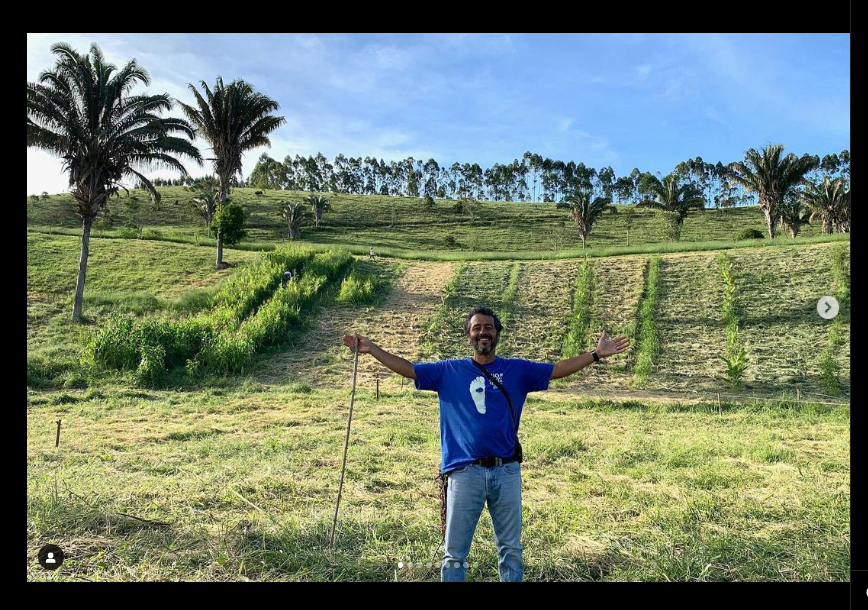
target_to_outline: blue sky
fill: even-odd
[[[95,41],[110,61],[121,66],[134,57],[151,75],[150,93],[166,93],[191,104],[187,83],[242,78],[279,103],[288,123],[272,135],[272,148],[253,151],[244,158],[244,174],[248,176],[262,151],[281,161],[286,155],[375,156],[390,159],[435,157],[439,163],[478,162],[484,167],[518,158],[528,150],[556,159],[580,161],[598,169],[610,164],[619,177],[637,166],[644,171],[668,173],[680,161],[699,155],[708,162],[741,160],[746,149],[772,142],[785,144],[787,151],[822,155],[850,148],[850,34],[580,34],[562,35],[495,34],[271,35],[147,34],[27,34],[27,80],[33,81],[56,61],[50,51],[51,43],[64,40],[84,54]],[[59,161],[42,152],[27,149],[27,194],[67,190]],[[208,170],[188,164],[191,174],[203,175]]]

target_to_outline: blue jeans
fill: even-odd
[[[445,582],[463,582],[466,578],[466,562],[479,517],[486,501],[492,521],[499,558],[498,568],[501,581],[521,581],[523,577],[522,549],[520,541],[521,531],[521,470],[519,462],[512,462],[489,469],[475,464],[448,474],[447,516],[444,557],[441,569],[441,580]]]

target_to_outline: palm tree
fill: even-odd
[[[785,227],[790,231],[793,238],[797,237],[800,230],[803,225],[810,224],[811,215],[811,211],[802,196],[797,193],[792,193],[785,198],[780,207],[780,224]]]
[[[219,199],[219,195],[217,191],[202,191],[195,197],[191,199],[191,203],[196,211],[205,221],[206,227],[210,227],[216,211]]]
[[[645,193],[651,197],[641,200],[638,204],[639,206],[656,208],[670,213],[672,217],[674,238],[679,241],[684,221],[690,210],[694,209],[704,211],[706,201],[700,189],[692,182],[682,182],[674,171],[661,180],[654,176],[649,176],[645,182]]]
[[[759,206],[765,215],[770,238],[774,238],[780,214],[779,207],[788,193],[803,182],[804,176],[818,165],[819,159],[806,154],[800,158],[791,153],[782,158],[783,145],[768,144],[762,152],[752,148],[745,153],[745,161],[733,162],[730,167],[730,177],[750,191],[757,193]]]
[[[286,118],[270,115],[280,107],[277,102],[266,96],[257,92],[247,83],[238,79],[225,86],[222,79],[218,76],[213,92],[203,80],[200,84],[204,92],[204,98],[192,83],[187,85],[195,97],[197,108],[181,103],[181,107],[196,129],[196,135],[209,143],[214,155],[212,159],[214,172],[218,181],[219,206],[225,206],[232,179],[241,172],[243,153],[261,146],[270,146],[269,134],[286,122]],[[223,235],[218,231],[216,264],[218,268],[222,266]]]
[[[848,186],[844,194],[840,205],[837,209],[837,213],[835,221],[835,226],[838,231],[841,232],[849,233],[851,229],[851,199],[850,190]]]
[[[595,224],[603,212],[608,209],[613,213],[617,211],[615,207],[611,205],[611,199],[607,197],[597,197],[592,200],[593,192],[586,190],[578,190],[566,196],[562,201],[557,203],[557,208],[569,209],[570,217],[577,225],[583,248],[585,248],[586,240]]]
[[[203,218],[210,235],[210,226],[216,212],[219,200],[218,182],[213,177],[209,176],[204,178],[200,178],[195,181],[193,185],[184,187],[184,190],[194,195],[190,201],[190,203],[195,213]]]
[[[804,194],[805,200],[811,212],[811,220],[821,220],[823,224],[823,233],[831,234],[837,226],[841,231],[845,228],[849,229],[850,211],[850,192],[842,178],[832,180],[828,176],[819,184],[812,184]]]
[[[279,202],[280,207],[277,213],[286,221],[288,229],[288,235],[290,240],[300,239],[300,225],[311,217],[311,213],[303,202]]]
[[[110,196],[117,192],[124,177],[136,177],[150,193],[153,200],[158,201],[159,195],[150,181],[136,169],[170,168],[188,174],[176,155],[185,155],[201,164],[201,155],[191,141],[194,134],[192,127],[184,119],[159,116],[162,111],[171,109],[174,103],[168,95],[129,94],[137,82],[147,85],[151,82],[146,71],[133,60],[120,70],[106,61],[99,47],[93,44],[88,55],[80,55],[67,43],[56,43],[50,48],[58,58],[54,67],[41,73],[37,83],[27,83],[27,146],[40,148],[62,158],[83,227],[80,262],[73,309],[73,321],[81,319],[92,224]]]
[[[318,228],[322,219],[323,212],[331,210],[330,209],[329,199],[324,196],[315,195],[311,195],[304,200],[309,204],[310,204],[315,214],[315,226]]]

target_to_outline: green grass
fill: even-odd
[[[28,380],[35,386],[88,387],[102,375],[81,361],[81,347],[110,314],[161,315],[176,318],[207,311],[219,286],[228,276],[237,274],[258,255],[240,251],[231,254],[240,266],[222,271],[213,270],[210,249],[163,242],[95,239],[85,300],[86,325],[69,323],[79,240],[71,237],[28,232]],[[838,294],[832,251],[849,252],[849,241],[841,244],[810,244],[772,248],[755,247],[728,251],[742,308],[740,338],[750,364],[744,379],[745,393],[776,397],[783,391],[832,396],[824,379],[836,379],[844,396],[849,395],[849,304],[844,302],[835,336],[836,352],[825,369],[816,345],[826,343],[830,325],[816,316],[816,300],[823,294]],[[422,354],[410,353],[407,358],[459,357],[468,353],[460,322],[472,305],[485,304],[501,310],[506,303],[508,324],[499,353],[503,356],[552,361],[563,356],[562,345],[569,326],[573,284],[581,263],[570,260],[466,262],[461,266],[442,305],[426,323]],[[647,382],[646,389],[665,392],[701,391],[709,394],[726,389],[719,380],[723,365],[716,356],[726,352],[726,330],[722,318],[724,292],[716,259],[720,251],[661,254],[661,303],[654,322],[660,327],[662,357]],[[611,337],[626,333],[634,344],[630,352],[555,385],[585,392],[628,391],[640,344],[637,325],[644,256],[634,255],[589,259],[599,281],[594,282],[586,348],[604,327]],[[347,315],[347,326],[366,327],[365,311]],[[373,269],[388,275],[396,271],[396,261]]]
[[[558,260],[590,257],[594,258],[642,254],[667,253],[765,247],[789,247],[796,245],[842,242],[849,242],[850,234],[835,234],[791,239],[781,235],[774,240],[755,241],[751,240],[740,241],[664,242],[626,246],[614,246],[594,249],[524,250],[511,251],[493,250],[467,250],[413,249],[394,247],[377,247],[377,255],[391,258],[435,261]],[[325,244],[313,241],[298,240],[293,242],[279,241],[246,241],[224,250],[253,251],[271,250],[282,245],[292,244],[322,250],[339,247],[357,256],[368,255],[370,245],[360,245],[356,243],[340,242]],[[101,239],[130,239],[138,241],[158,241],[195,245],[214,250],[216,243],[211,240],[174,234],[147,234],[143,237],[122,235],[115,232],[94,232]],[[28,232],[41,233],[53,235],[81,236],[80,228],[55,228],[42,225],[28,225]]]
[[[394,264],[377,264],[373,261],[362,259],[354,260],[351,272],[343,279],[335,301],[340,304],[356,307],[365,306],[375,306],[383,301],[388,292],[393,281],[402,272],[403,266]]]
[[[334,369],[340,373],[332,388],[348,382],[347,354],[338,347],[338,331],[360,328],[374,339],[407,321],[408,312],[396,306],[379,326],[367,328],[383,303],[356,308],[332,303],[340,284],[328,288],[291,345],[268,348],[252,362],[253,375],[210,375],[163,390],[134,388],[131,374],[92,370],[80,353],[92,333],[117,311],[176,320],[208,311],[228,277],[239,277],[259,255],[237,249],[226,254],[236,267],[215,272],[212,248],[150,240],[93,239],[83,326],[69,321],[79,246],[77,237],[28,232],[27,580],[438,580],[436,569],[397,570],[397,561],[439,561],[439,512],[434,481],[439,455],[436,397],[384,383],[377,403],[369,379],[358,392],[336,548],[327,549],[343,445],[349,390],[316,390],[318,378]],[[789,401],[724,402],[721,416],[716,402],[667,403],[584,399],[585,391],[626,388],[636,361],[632,354],[578,373],[566,393],[533,394],[527,401],[521,435],[525,450],[523,535],[527,580],[850,580],[850,408]],[[730,250],[744,340],[753,360],[745,393],[821,392],[817,350],[838,326],[836,364],[849,373],[849,242]],[[572,291],[582,263],[575,259],[461,263],[445,286],[425,339],[445,355],[466,355],[466,340],[458,329],[469,307],[479,302],[508,311],[503,354],[550,361],[559,357],[570,316]],[[680,380],[708,390],[721,367],[713,358],[725,344],[722,284],[715,251],[660,255],[656,324],[665,331],[647,391],[664,392]],[[590,317],[613,336],[626,332],[640,351],[643,272],[648,256],[615,256],[587,261],[594,273]],[[491,519],[484,513],[471,552],[471,580],[497,580]],[[50,574],[37,567],[35,553],[45,542],[59,543],[70,555],[60,572]],[[400,271],[399,262],[356,260],[356,269],[385,281]],[[831,292],[843,303],[833,325],[816,316],[816,299]],[[310,378],[280,368],[288,356],[309,362]],[[406,261],[418,278],[446,265]],[[63,421],[60,449],[53,448],[57,418]],[[782,378],[804,365],[798,384]],[[405,333],[396,340],[396,350],[412,343]],[[848,396],[849,378],[839,379]],[[274,375],[257,376],[270,365]]]
[[[102,326],[112,314],[124,313],[139,316],[147,314],[188,315],[207,309],[213,296],[226,279],[260,256],[256,253],[239,251],[227,255],[227,260],[236,265],[232,269],[214,270],[212,251],[189,245],[160,242],[92,239],[84,301],[85,325],[71,322],[72,305],[80,251],[80,239],[71,236],[51,235],[27,231],[27,341],[28,385],[41,386],[87,387],[105,375],[88,364],[84,349],[94,331]]]
[[[562,349],[564,333],[571,316],[571,302],[574,282],[580,262],[576,260],[562,261],[522,261],[514,301],[502,345],[498,345],[498,353],[508,357],[517,357],[535,360],[552,360],[559,357]]]
[[[762,256],[749,255],[747,251],[730,252],[739,298],[742,326],[740,337],[745,347],[750,365],[746,374],[745,388],[752,391],[791,389],[815,395],[829,395],[821,380],[820,356],[833,321],[821,319],[816,310],[818,300],[835,289],[831,251],[839,246],[810,246],[766,250]],[[850,378],[849,307],[842,307],[838,317],[847,332],[836,358],[840,358],[841,373],[840,384],[842,393],[849,396]]]
[[[438,200],[433,210],[427,211],[421,200],[410,198],[330,194],[332,211],[325,214],[320,228],[310,226],[302,229],[302,240],[315,245],[348,247],[355,254],[363,254],[373,245],[382,256],[455,260],[560,256],[578,257],[586,253],[591,256],[649,252],[648,246],[655,246],[655,251],[675,251],[700,248],[708,242],[726,243],[728,248],[738,245],[738,235],[745,227],[765,231],[765,220],[757,206],[728,210],[709,210],[687,216],[682,233],[682,243],[669,243],[663,225],[654,210],[638,208],[630,235],[631,248],[627,248],[625,214],[605,214],[595,227],[583,253],[575,228],[566,212],[549,203],[480,202],[474,221],[453,211],[454,201]],[[160,188],[164,200],[159,210],[154,212],[149,203],[142,204],[137,221],[141,228],[133,231],[121,228],[132,219],[122,198],[112,200],[111,204],[115,217],[114,228],[94,231],[97,236],[106,234],[140,236],[151,239],[185,240],[211,243],[202,221],[188,213],[188,202],[192,195],[179,187]],[[262,198],[254,195],[254,189],[234,189],[232,199],[244,207],[249,217],[247,225],[250,240],[259,249],[262,244],[283,242],[286,238],[286,229],[277,213],[278,201],[302,199],[310,193],[268,190]],[[27,201],[27,225],[33,228],[80,231],[80,223],[74,213],[71,195],[57,195],[47,200]],[[814,225],[803,228],[804,239],[826,239]],[[132,191],[142,202],[148,198],[142,191]],[[448,249],[445,244],[450,236],[456,244]],[[783,237],[774,243],[793,243],[789,238]]]
[[[340,471],[348,393],[275,388],[249,383],[232,388],[183,393],[118,389],[94,393],[28,393],[27,440],[27,580],[147,580],[438,580],[436,568],[397,569],[397,563],[439,561],[439,506],[433,479],[439,458],[436,397],[408,390],[384,394],[378,403],[368,390],[358,394],[335,548],[326,548]],[[720,417],[714,404],[656,404],[554,399],[543,394],[529,399],[522,427],[524,444],[523,537],[526,580],[736,580],[849,581],[849,522],[850,518],[849,409],[806,404],[726,405]],[[469,579],[496,581],[496,554],[490,520],[484,511],[471,551]],[[36,565],[35,552],[46,542],[58,543],[69,555],[61,570],[50,574]],[[63,421],[60,448],[54,447],[57,418]]]
[[[747,367],[746,352],[740,340],[740,317],[739,313],[736,282],[733,273],[733,265],[725,253],[721,252],[718,256],[718,264],[722,278],[724,290],[722,312],[722,322],[725,328],[727,340],[726,345],[726,354],[719,356],[725,365],[725,378],[732,388],[738,388],[742,386],[744,373]]]
[[[634,383],[639,387],[645,386],[650,375],[654,372],[655,361],[659,351],[659,339],[657,329],[657,307],[660,290],[660,277],[661,257],[654,257],[649,261],[644,293],[642,299],[639,311],[639,341],[634,374]]]
[[[458,297],[458,283],[466,269],[466,263],[461,263],[456,267],[452,276],[444,286],[440,304],[436,308],[425,334],[425,340],[420,348],[421,356],[425,359],[442,358],[440,351],[444,344],[442,333],[450,324],[454,325],[454,319],[453,315]]]
[[[592,297],[594,289],[594,269],[587,258],[582,263],[575,281],[575,289],[573,299],[573,310],[569,328],[566,334],[562,351],[562,357],[567,358],[586,352],[593,323],[592,318]]]
[[[519,279],[523,267],[522,263],[517,261],[512,265],[506,286],[500,300],[500,307],[497,313],[502,324],[506,328],[512,327],[518,305]],[[498,343],[498,349],[502,354],[507,354],[512,351],[511,344],[514,333],[509,333],[503,336],[503,341]]]
[[[188,245],[136,240],[132,242],[117,240],[91,239],[85,299],[91,291],[97,294],[113,293],[123,294],[147,292],[160,299],[174,298],[191,289],[210,287],[231,274],[231,270],[214,270],[214,255],[206,249]],[[52,295],[65,294],[75,290],[80,250],[80,237],[53,235],[27,231],[27,294]],[[237,267],[259,258],[255,252],[233,252],[225,258]]]
[[[137,381],[152,385],[161,380],[167,370],[185,365],[188,374],[198,374],[203,368],[222,374],[247,372],[254,363],[255,355],[268,347],[283,345],[302,329],[306,318],[330,283],[336,282],[350,265],[352,258],[348,253],[338,250],[314,254],[304,249],[287,248],[265,253],[259,262],[234,275],[216,295],[213,311],[192,318],[173,321],[149,318],[138,323],[129,319],[113,320],[96,334],[93,351],[96,362],[111,368],[126,368],[138,362]],[[300,274],[296,280],[285,284],[280,283],[285,269],[295,269]]]
[[[486,306],[499,313],[504,307],[504,295],[511,299],[509,287],[515,266],[507,262],[489,262],[485,263],[469,263],[461,267],[456,276],[454,288],[447,291],[448,297],[444,302],[444,309],[436,314],[432,326],[432,345],[433,351],[429,356],[439,358],[454,358],[465,357],[469,354],[468,340],[463,327],[466,315],[475,306]],[[507,328],[501,333],[500,341],[504,341],[511,329]]]
[[[841,379],[841,370],[849,370],[849,318],[850,296],[850,272],[849,249],[838,247],[830,250],[833,283],[831,293],[838,300],[840,309],[829,328],[827,343],[820,357],[819,364],[821,375],[821,384],[825,392],[834,396],[842,394]],[[846,348],[846,354],[842,358],[842,353]],[[846,362],[845,369],[841,362]]]

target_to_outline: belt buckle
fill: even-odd
[[[502,458],[498,457],[495,457],[495,467],[499,467],[502,466],[503,462]]]

